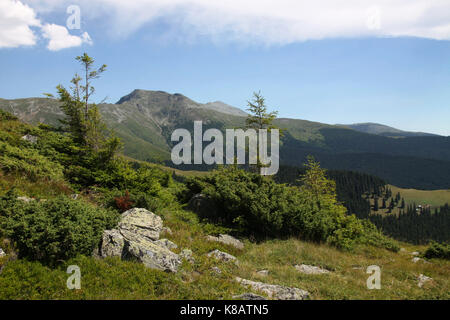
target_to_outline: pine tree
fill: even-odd
[[[253,92],[253,98],[251,101],[247,101],[248,105],[247,110],[251,113],[247,116],[246,123],[246,128],[250,129],[254,129],[258,133],[259,130],[266,129],[269,133],[271,129],[279,129],[272,123],[276,118],[278,111],[268,112],[267,107],[265,103],[265,99],[260,92]],[[257,166],[258,172],[264,166],[260,160],[259,150],[258,149],[257,163],[256,168]],[[282,136],[282,133],[280,129],[280,136]]]
[[[91,83],[93,79],[97,79],[106,69],[106,64],[97,69],[93,68],[94,60],[85,53],[75,59],[82,64],[84,74],[82,78],[77,72],[71,81],[71,92],[62,85],[57,85],[57,90],[60,102],[62,102],[61,108],[66,117],[61,122],[71,134],[74,141],[83,149],[97,153],[100,157],[99,161],[107,162],[112,158],[121,145],[120,140],[109,130],[102,120],[97,105],[89,103],[89,98],[94,94],[95,90]],[[85,83],[80,83],[84,77]]]

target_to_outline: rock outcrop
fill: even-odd
[[[216,250],[213,251],[209,253],[208,254],[209,257],[213,257],[220,261],[227,262],[233,261],[235,262],[237,261],[236,257],[233,256],[229,254],[216,249]]]
[[[213,241],[222,243],[228,245],[230,245],[238,249],[242,249],[241,250],[244,248],[244,244],[239,240],[229,235],[225,234],[221,234],[217,237],[211,236],[207,236],[207,240],[209,241]]]
[[[163,223],[160,217],[145,209],[134,208],[123,213],[117,229],[105,230],[102,237],[102,241],[99,251],[99,256],[104,258],[114,256],[126,259],[139,261],[148,267],[165,271],[176,272],[181,262],[180,256],[169,250],[178,246],[167,239],[159,239],[159,235],[163,227]]]
[[[261,282],[257,282],[236,277],[236,281],[242,285],[246,287],[250,287],[253,291],[259,291],[265,293],[270,298],[278,300],[304,300],[309,298],[309,294],[307,291],[297,288],[286,287],[278,285],[266,284]]]
[[[418,286],[421,288],[427,283],[433,280],[431,277],[426,276],[422,274],[421,273],[418,277]]]
[[[253,293],[245,293],[240,295],[234,296],[233,295],[233,299],[248,300],[268,300],[264,297],[259,295],[257,295]]]
[[[38,137],[33,135],[28,134],[23,136],[22,137],[21,139],[29,142],[33,144],[37,143],[38,139]]]
[[[180,257],[186,260],[190,263],[192,264],[195,263],[195,260],[193,256],[193,252],[189,249],[183,249],[180,254]]]
[[[314,275],[323,274],[327,274],[331,272],[327,270],[316,266],[306,265],[307,264],[302,264],[300,265],[294,265],[295,269],[302,273],[307,274]]]

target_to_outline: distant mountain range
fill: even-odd
[[[376,124],[342,125],[332,125],[296,119],[278,118],[274,123],[285,130],[280,151],[281,163],[286,165],[301,166],[309,154],[314,155],[325,168],[360,171],[376,175],[395,185],[408,188],[429,189],[450,189],[450,137],[425,134],[411,135],[402,131]],[[193,130],[193,120],[202,120],[204,129],[213,128],[221,129],[243,127],[245,123],[246,112],[221,102],[198,103],[181,94],[171,94],[161,91],[134,90],[114,104],[101,104],[99,108],[106,122],[124,142],[124,153],[134,159],[162,162],[170,166],[171,134],[176,127]],[[28,98],[12,100],[0,99],[0,108],[14,114],[24,121],[36,124],[42,122],[59,126],[58,120],[63,116],[57,100],[45,98]],[[182,168],[199,169],[199,166],[189,167]]]
[[[337,125],[339,126],[346,127],[361,132],[372,134],[380,135],[390,137],[410,137],[431,136],[437,136],[439,135],[429,133],[419,132],[413,132],[403,131],[395,128],[380,124],[376,123],[356,123],[358,124],[341,125]]]

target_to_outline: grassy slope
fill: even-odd
[[[450,190],[427,190],[405,189],[401,188],[391,185],[389,185],[392,191],[393,197],[399,192],[404,199],[406,206],[415,204],[424,206],[425,205],[430,205],[432,209],[437,208],[447,203],[450,203]],[[378,202],[379,206],[379,209],[376,213],[379,214],[386,215],[391,214],[398,215],[401,209],[397,207],[394,208],[391,213],[388,213],[388,209],[381,209],[382,201],[380,198]],[[372,206],[374,205],[374,199],[369,199]],[[390,202],[390,199],[386,201],[386,205],[388,206]],[[402,204],[400,200],[399,205]],[[372,213],[375,213],[373,210],[372,209]]]
[[[147,269],[138,263],[121,261],[117,259],[98,260],[86,257],[80,257],[67,262],[58,269],[51,270],[38,264],[20,260],[7,263],[0,277],[0,299],[179,299],[231,299],[233,295],[248,292],[234,281],[235,276],[275,284],[298,287],[310,291],[312,299],[450,299],[450,261],[435,260],[430,264],[412,262],[410,252],[425,248],[403,244],[407,252],[393,253],[385,250],[365,247],[358,248],[355,253],[343,252],[327,246],[303,242],[295,239],[266,241],[258,244],[245,241],[245,247],[243,251],[224,245],[206,241],[204,237],[208,229],[205,225],[200,224],[192,213],[180,211],[176,212],[163,210],[160,214],[173,232],[168,238],[178,244],[180,248],[189,248],[193,250],[196,262],[193,266],[185,262],[177,274],[168,274],[159,271]],[[82,276],[82,289],[78,291],[67,290],[65,286],[68,275],[64,272],[69,264],[80,265]],[[217,248],[236,255],[240,261],[238,265],[222,263],[206,258],[205,253]],[[365,272],[368,265],[377,265],[381,267],[381,290],[368,290],[365,283],[369,275]],[[296,271],[292,265],[300,263],[316,265],[333,270],[330,275],[304,275]],[[417,277],[420,273],[431,277],[435,280],[422,288],[417,287]],[[267,268],[270,272],[267,277],[257,276],[256,271]],[[222,274],[216,275],[211,269],[214,265],[222,269]]]
[[[163,217],[165,225],[171,227],[173,234],[166,237],[179,245],[178,253],[183,247],[193,250],[196,263],[192,266],[185,262],[177,274],[168,274],[159,271],[147,269],[140,264],[112,259],[99,260],[89,257],[81,257],[65,262],[57,269],[49,269],[36,262],[10,259],[14,257],[14,253],[7,241],[0,240],[0,246],[9,254],[0,260],[0,267],[4,266],[0,276],[0,299],[209,299],[230,298],[234,295],[248,291],[237,284],[234,280],[235,276],[277,284],[297,287],[308,290],[311,294],[312,299],[450,299],[450,261],[434,260],[431,265],[420,262],[415,264],[411,260],[412,256],[408,252],[423,251],[424,247],[412,246],[403,244],[407,252],[393,253],[382,249],[367,247],[357,248],[355,252],[343,252],[329,246],[313,244],[295,239],[266,241],[261,243],[255,243],[245,240],[245,249],[241,251],[224,245],[206,241],[204,236],[217,231],[217,227],[200,223],[195,214],[183,210],[163,209],[155,213]],[[20,194],[48,199],[60,194],[69,194],[73,192],[65,182],[35,181],[31,182],[24,178],[0,174],[0,194],[15,186]],[[82,275],[82,288],[79,292],[66,289],[66,267],[72,264],[80,265]],[[367,290],[366,285],[367,275],[364,270],[370,265],[379,265],[382,270],[382,290]],[[334,271],[328,275],[314,276],[299,274],[292,265],[302,263],[321,266]],[[237,256],[240,261],[239,265],[220,263],[206,257],[206,253],[217,248]],[[433,278],[434,282],[423,288],[417,287],[417,277],[421,273]],[[13,121],[6,124],[1,130],[9,130],[16,126],[25,126],[16,130],[22,135],[27,126]],[[262,269],[267,269],[271,272],[267,278],[260,278],[255,272]],[[223,272],[218,276],[211,270],[211,266],[219,266]],[[90,201],[82,198],[78,201]]]
[[[450,190],[433,190],[431,191],[425,190],[407,189],[399,188],[395,186],[390,186],[392,191],[393,195],[397,194],[399,191],[406,203],[411,204],[416,203],[417,205],[421,204],[422,205],[429,205],[433,207],[438,207],[446,203],[450,203]]]

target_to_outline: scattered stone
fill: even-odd
[[[268,300],[264,297],[253,293],[245,293],[240,295],[234,296],[233,295],[233,299],[248,300]]]
[[[221,269],[215,266],[211,268],[215,273],[220,274],[222,273]]]
[[[411,255],[415,256],[419,256],[421,254],[419,252],[415,251],[416,252],[411,252]]]
[[[231,261],[235,261],[237,260],[236,257],[233,256],[227,253],[220,251],[216,249],[216,250],[213,251],[207,254],[209,257],[213,257],[221,261],[227,262]]]
[[[309,294],[307,291],[297,288],[286,287],[278,285],[266,284],[261,282],[257,282],[236,277],[236,281],[242,285],[247,287],[251,287],[252,290],[259,291],[267,294],[269,298],[272,298],[278,300],[304,300],[309,298]]]
[[[426,276],[422,274],[421,273],[418,277],[418,285],[421,289],[422,288],[424,284],[433,280],[431,277]]]
[[[174,243],[171,241],[167,239],[161,239],[154,242],[154,243],[162,246],[165,247],[170,250],[178,248],[178,246]]]
[[[173,234],[172,230],[168,227],[163,227],[161,231],[162,234],[166,234],[171,235]]]
[[[180,254],[180,257],[184,259],[193,264],[195,261],[193,257],[193,252],[189,249],[183,249]]]
[[[71,194],[70,196],[73,200],[77,200],[79,196],[79,194]]]
[[[259,275],[263,276],[267,276],[269,274],[269,270],[262,270],[255,272]]]
[[[229,235],[225,234],[221,234],[217,237],[211,236],[207,236],[207,240],[212,241],[219,242],[224,244],[233,246],[238,249],[242,249],[241,250],[244,248],[244,244],[239,240]]]
[[[319,274],[326,274],[331,272],[327,270],[316,266],[302,264],[300,265],[296,265],[294,266],[296,270],[300,271],[301,273],[308,274],[316,275]]]
[[[22,197],[17,197],[17,200],[25,202],[29,203],[27,202],[35,201],[35,199],[34,198],[30,198],[25,196],[20,196]]]
[[[29,142],[33,144],[37,143],[38,139],[38,137],[33,135],[27,134],[28,135],[24,135],[21,139]]]
[[[116,256],[125,259],[136,260],[151,268],[165,271],[176,272],[181,262],[181,257],[168,249],[173,248],[177,248],[176,244],[166,239],[159,239],[159,234],[162,229],[162,218],[145,209],[135,208],[123,213],[117,229],[105,230],[102,236],[102,241],[99,254],[102,258],[107,257]]]
[[[0,248],[0,257],[6,256],[6,253],[2,250],[4,249]]]
[[[421,260],[422,260],[422,259],[418,257],[414,257],[413,259],[412,257],[412,262],[415,263],[416,263]]]

